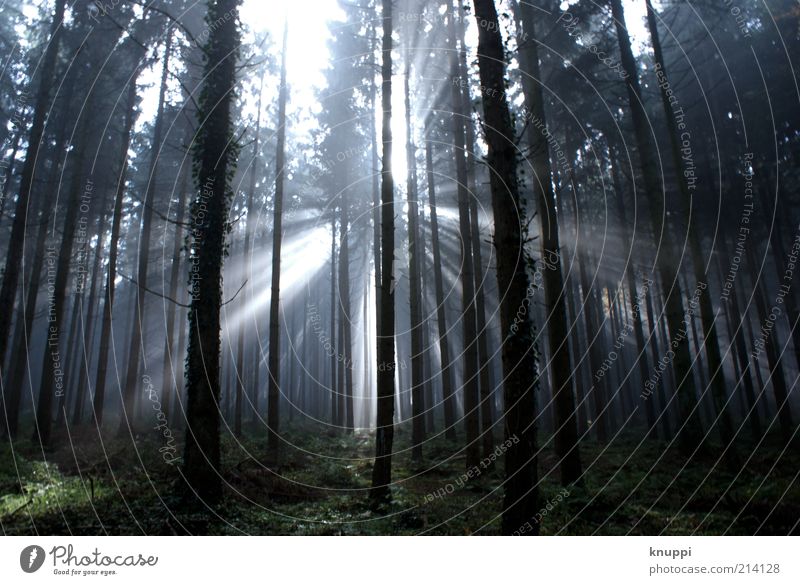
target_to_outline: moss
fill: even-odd
[[[68,445],[44,457],[32,444],[22,442],[0,451],[0,519],[6,534],[305,534],[309,535],[448,534],[497,534],[502,502],[502,465],[463,481],[464,459],[460,444],[436,439],[426,445],[424,466],[411,464],[407,433],[398,433],[398,454],[393,461],[392,501],[378,512],[370,508],[368,497],[373,446],[370,434],[327,436],[316,429],[288,428],[287,446],[277,467],[269,468],[261,462],[267,445],[263,435],[247,435],[240,441],[222,440],[223,472],[227,485],[223,499],[214,513],[201,506],[188,507],[180,496],[179,470],[163,462],[156,437],[140,436],[135,445],[114,438],[100,442],[79,436],[74,452]],[[656,443],[637,448],[638,440],[617,441],[608,447],[589,442],[582,446],[583,459],[588,470],[583,486],[569,486],[567,496],[558,482],[558,465],[552,454],[543,452],[540,462],[542,534],[785,534],[794,529],[800,515],[800,486],[791,480],[800,463],[798,454],[787,450],[782,456],[778,439],[761,447],[738,477],[714,465],[714,460],[694,462],[679,473],[684,461],[672,451],[661,457],[663,445]]]

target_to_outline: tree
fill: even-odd
[[[283,207],[285,171],[286,111],[287,92],[286,79],[286,61],[288,30],[288,23],[284,23],[284,29],[281,68],[276,156],[275,196],[273,218],[272,273],[269,330],[268,385],[267,397],[268,457],[271,461],[277,461],[280,444],[279,430],[280,366],[280,279]]]
[[[136,284],[138,288],[133,320],[136,327],[130,340],[127,370],[123,390],[123,416],[120,421],[119,433],[130,432],[135,425],[135,412],[140,362],[146,361],[142,355],[143,337],[147,321],[146,305],[153,213],[158,165],[163,146],[164,111],[166,99],[167,83],[173,39],[173,29],[169,29],[166,37],[157,111],[153,129],[147,187],[142,206],[141,229],[139,235]]]
[[[449,8],[448,31],[450,36],[451,64],[451,78],[462,83],[451,83],[451,116],[453,147],[453,154],[456,164],[457,196],[461,253],[460,277],[461,283],[461,309],[463,349],[463,381],[464,419],[466,435],[466,466],[468,470],[479,463],[480,455],[479,389],[476,317],[475,311],[474,264],[472,241],[466,150],[465,118],[464,103],[460,86],[468,81],[462,78],[458,55],[455,21],[456,17],[456,4],[451,4]]]
[[[519,308],[529,306],[531,281],[528,275],[529,259],[525,250],[525,212],[523,200],[520,195],[517,174],[517,151],[508,103],[505,97],[505,53],[496,10],[492,0],[475,0],[475,15],[478,25],[478,58],[481,86],[488,97],[483,99],[484,129],[488,150],[487,160],[491,173],[492,207],[495,221],[494,242],[497,253],[497,277],[500,294],[500,309],[502,336],[502,358],[504,378],[505,438],[512,443],[505,455],[505,489],[503,505],[502,534],[511,534],[532,521],[530,534],[538,532],[538,524],[534,519],[538,506],[538,482],[535,415],[535,388],[539,384],[535,351],[535,331],[529,316],[518,317]]]
[[[0,363],[5,358],[11,323],[11,309],[14,305],[24,244],[24,236],[28,214],[28,204],[33,186],[36,162],[41,144],[48,112],[51,102],[50,91],[52,87],[50,81],[53,77],[62,34],[66,0],[56,0],[53,16],[51,21],[49,38],[40,62],[41,70],[27,148],[20,181],[19,191],[14,216],[0,291],[0,306],[5,307],[0,313]]]
[[[377,412],[375,458],[372,471],[371,499],[376,502],[390,498],[391,462],[394,434],[394,420],[395,334],[394,295],[395,286],[393,271],[395,242],[394,235],[394,182],[391,163],[392,149],[392,131],[391,127],[392,111],[392,33],[393,25],[392,0],[382,0],[382,14],[383,28],[382,32],[381,97],[382,119],[381,190],[381,261],[380,312],[377,319]]]
[[[546,134],[531,123],[528,127],[528,138],[530,145],[535,199],[541,224],[541,246],[545,300],[548,308],[548,339],[550,355],[553,400],[556,414],[555,449],[560,461],[561,483],[565,485],[578,481],[581,476],[581,464],[578,443],[575,403],[572,391],[572,370],[568,345],[564,282],[561,263],[561,247],[559,239],[558,217],[552,185],[549,151]],[[522,75],[522,83],[527,114],[546,128],[546,123],[536,37],[533,25],[532,5],[524,1],[516,4],[525,42],[519,56]]]
[[[189,337],[186,362],[187,411],[183,474],[193,494],[204,502],[215,502],[221,497],[219,413],[220,379],[220,309],[222,302],[222,267],[227,229],[226,221],[231,194],[229,181],[235,168],[238,149],[233,139],[232,112],[239,45],[238,16],[239,0],[209,0],[206,21],[210,31],[205,47],[204,82],[199,101],[198,126],[193,153],[197,191],[192,206],[192,229],[189,254],[191,299],[189,311]]]
[[[734,431],[730,413],[727,407],[727,392],[716,326],[716,316],[713,309],[707,276],[705,270],[706,264],[700,240],[701,227],[698,223],[698,215],[692,212],[692,193],[696,184],[689,184],[689,176],[693,177],[694,168],[688,169],[684,164],[677,120],[679,106],[673,106],[674,96],[669,84],[669,77],[667,73],[654,9],[650,0],[646,0],[647,22],[652,44],[663,109],[666,120],[672,158],[684,213],[688,223],[688,235],[695,285],[699,293],[700,316],[702,321],[704,345],[706,352],[711,392],[727,463],[733,469],[739,469],[739,458],[734,443]]]
[[[422,443],[425,439],[424,403],[425,389],[423,342],[422,298],[419,253],[418,246],[420,241],[416,155],[411,117],[410,78],[411,73],[410,50],[406,48],[406,66],[404,78],[407,177],[408,219],[409,280],[411,335],[411,396],[413,404],[412,417],[412,459],[419,463],[423,457]]]
[[[670,336],[668,340],[675,357],[672,361],[677,383],[676,393],[681,417],[681,425],[678,432],[679,444],[683,452],[690,454],[700,447],[704,433],[697,406],[696,391],[691,369],[691,360],[684,320],[683,292],[678,279],[678,269],[670,230],[661,224],[664,207],[664,197],[648,132],[649,127],[636,65],[625,21],[621,0],[610,0],[621,58],[622,67],[626,74],[625,80],[629,106],[633,122],[636,145],[643,177],[653,237],[661,238],[657,256],[657,268],[662,282],[667,324]]]

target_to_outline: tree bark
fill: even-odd
[[[534,194],[541,226],[541,250],[543,262],[543,280],[546,305],[548,309],[548,338],[553,399],[556,417],[555,426],[555,450],[560,462],[561,484],[566,485],[578,481],[582,474],[582,468],[578,443],[576,414],[572,383],[572,366],[570,362],[565,304],[565,292],[561,261],[561,247],[559,239],[558,217],[552,186],[549,149],[546,131],[537,129],[529,123],[528,130],[534,186]],[[543,130],[547,128],[535,30],[533,24],[533,6],[525,1],[515,5],[519,22],[522,26],[523,38],[527,39],[519,53],[523,92],[527,115],[537,118]]]
[[[417,186],[416,149],[413,139],[413,130],[411,122],[410,77],[410,53],[406,50],[406,64],[404,80],[407,179],[408,221],[409,294],[411,338],[411,397],[413,405],[412,410],[412,445],[411,454],[413,462],[420,463],[423,458],[422,444],[425,440],[424,399],[426,383],[424,373],[422,329],[424,325],[422,317],[422,298],[418,251],[417,247],[420,240],[419,227],[419,216]]]
[[[393,137],[391,128],[392,106],[392,33],[393,23],[392,0],[382,0],[382,17],[383,23],[381,76],[382,80],[382,137],[381,202],[381,261],[380,312],[378,316],[377,343],[377,418],[375,459],[372,471],[372,485],[370,495],[375,502],[390,497],[391,466],[394,432],[395,339],[394,290],[395,286],[393,271],[395,239],[394,234],[394,184],[391,163]]]
[[[239,45],[238,18],[239,0],[216,0],[209,3],[206,19],[211,34],[205,47],[204,86],[201,94],[194,156],[199,192],[192,207],[193,232],[190,251],[192,292],[189,314],[189,335],[186,364],[187,418],[183,474],[193,494],[202,501],[213,503],[221,498],[220,453],[220,310],[222,299],[222,270],[230,193],[229,177],[233,174],[236,162],[236,149],[232,145],[234,92]]]
[[[279,425],[280,421],[279,411],[280,395],[280,283],[283,206],[285,175],[286,108],[287,97],[286,68],[288,25],[285,21],[284,26],[279,97],[278,130],[276,153],[276,167],[275,200],[273,222],[272,271],[269,331],[268,377],[268,409],[267,414],[268,444],[267,448],[269,461],[277,462],[280,449]]]
[[[532,527],[525,534],[538,534],[538,524],[534,519],[538,506],[538,474],[537,467],[535,393],[538,383],[535,327],[526,312],[520,319],[517,312],[530,305],[530,282],[527,271],[529,260],[524,249],[526,227],[524,204],[519,192],[515,139],[508,104],[505,97],[504,49],[496,10],[492,0],[474,0],[475,15],[478,26],[478,55],[481,85],[495,97],[483,100],[484,128],[488,150],[493,212],[495,223],[494,241],[497,253],[497,268],[502,336],[502,358],[504,377],[505,428],[506,443],[511,443],[505,455],[505,487],[501,532],[507,535]]]
[[[466,436],[466,469],[476,466],[480,459],[480,449],[479,390],[476,317],[475,313],[474,264],[472,248],[471,221],[469,207],[468,172],[466,156],[465,117],[461,85],[468,83],[467,79],[461,77],[461,70],[458,57],[455,21],[457,8],[454,3],[450,8],[449,28],[451,51],[451,71],[452,75],[451,94],[453,153],[456,163],[457,196],[459,219],[459,230],[461,249],[461,261],[460,272],[462,309],[461,314],[463,330],[462,337],[464,347],[462,360],[464,369],[463,376],[464,419]],[[454,82],[460,80],[461,84]]]

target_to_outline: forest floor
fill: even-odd
[[[96,435],[76,435],[45,457],[33,442],[15,442],[13,455],[7,441],[0,450],[0,527],[6,535],[53,534],[95,535],[112,534],[407,534],[497,534],[502,500],[501,465],[464,478],[465,459],[460,446],[440,438],[426,443],[424,464],[413,464],[408,449],[393,458],[392,504],[374,511],[368,501],[373,445],[371,434],[333,435],[311,428],[290,428],[279,469],[260,464],[267,447],[263,438],[246,437],[238,443],[229,438],[223,442],[225,495],[214,511],[185,507],[177,494],[182,483],[178,467],[165,463],[156,437],[137,437],[136,443],[119,439],[98,441]],[[800,454],[796,448],[782,449],[777,437],[767,437],[758,448],[744,444],[741,449],[746,465],[732,473],[712,454],[683,466],[687,460],[655,440],[639,445],[639,439],[618,439],[608,446],[593,442],[582,443],[581,452],[585,473],[583,486],[561,489],[551,442],[543,448],[539,464],[541,477],[541,534],[798,534],[800,517]],[[398,431],[395,446],[408,446],[408,434]]]

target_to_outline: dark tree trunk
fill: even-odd
[[[641,380],[640,384],[644,385],[650,376],[650,369],[647,357],[647,350],[643,331],[640,298],[638,291],[636,280],[635,259],[629,258],[625,268],[625,274],[632,310],[632,319],[637,351],[637,360]],[[623,250],[633,251],[630,225],[626,217],[624,195],[616,154],[613,147],[609,145],[609,159],[616,198],[617,211]],[[656,437],[656,411],[653,400],[648,396],[644,399],[645,412],[648,429],[648,436]],[[654,350],[654,359],[657,359],[657,350]]]
[[[177,207],[175,222],[175,231],[172,248],[169,295],[169,299],[177,299],[178,289],[183,267],[183,258],[181,252],[183,237],[183,228],[189,188],[189,170],[188,165],[182,169],[178,179],[180,192]],[[174,358],[173,354],[177,307],[174,302],[169,302],[167,307],[166,320],[166,335],[164,349],[164,357],[162,375],[162,388],[161,407],[164,414],[165,420],[169,420],[174,389],[178,384],[177,368],[173,368]]]
[[[655,14],[650,0],[646,0],[647,19],[654,55],[656,71],[663,76],[663,82],[659,85],[671,148],[671,152],[682,203],[683,213],[688,223],[690,251],[696,288],[699,292],[700,313],[703,332],[703,341],[706,352],[711,396],[718,422],[726,461],[730,469],[739,469],[739,457],[734,444],[734,431],[730,413],[727,408],[727,391],[716,325],[716,316],[713,309],[708,282],[706,263],[701,245],[700,234],[701,227],[698,223],[698,214],[694,212],[692,203],[694,184],[690,185],[686,173],[691,172],[694,178],[694,169],[684,168],[678,127],[670,100],[668,81]]]
[[[626,26],[621,0],[610,0],[621,56],[621,63],[624,71],[629,105],[633,121],[637,149],[639,153],[652,229],[654,239],[661,233],[661,241],[656,243],[658,251],[657,267],[664,289],[666,316],[670,334],[669,343],[674,353],[673,365],[676,378],[676,390],[681,421],[679,427],[679,446],[684,454],[690,454],[700,447],[705,433],[698,414],[695,384],[693,380],[687,333],[684,324],[683,292],[678,281],[678,266],[669,229],[662,229],[662,215],[664,208],[664,197],[648,132],[650,127],[643,102],[636,64]]]
[[[377,412],[375,461],[373,466],[371,497],[376,501],[388,498],[391,479],[391,462],[394,434],[395,352],[394,277],[393,273],[394,253],[394,184],[391,165],[392,141],[391,119],[392,115],[391,97],[392,89],[392,27],[393,23],[392,0],[382,0],[383,35],[382,40],[382,93],[381,97],[382,119],[381,219],[381,279],[377,337]]]
[[[222,269],[230,194],[229,178],[234,172],[237,151],[232,145],[234,92],[239,45],[238,18],[239,0],[216,0],[209,3],[206,19],[211,34],[205,47],[204,86],[201,94],[198,115],[199,126],[195,142],[194,160],[199,193],[192,207],[193,232],[190,252],[192,295],[189,312],[189,337],[186,362],[187,418],[183,473],[193,494],[206,503],[218,501],[222,492],[220,469],[220,309],[222,301]]]
[[[658,400],[661,408],[657,420],[660,423],[664,440],[668,440],[672,437],[669,422],[668,406],[666,399],[663,376],[659,376],[657,380],[654,384],[656,389],[655,397],[652,392],[652,388],[647,388],[648,393],[643,395],[643,400],[650,401]],[[655,320],[652,303],[652,295],[650,289],[652,285],[652,281],[646,281],[644,284],[644,294],[649,330],[649,346],[654,366],[655,367],[660,358],[660,353],[658,343],[658,325]],[[649,374],[643,383],[646,384],[649,378]]]
[[[472,119],[472,102],[468,87],[463,87],[462,92],[462,111],[465,133],[465,153],[467,164],[467,181],[470,223],[470,243],[473,261],[473,272],[475,296],[474,308],[476,323],[478,360],[477,364],[480,393],[480,428],[483,456],[488,458],[494,449],[493,422],[493,408],[494,388],[492,380],[487,338],[488,333],[486,321],[485,281],[486,275],[483,270],[481,239],[478,211],[478,200],[479,194],[475,179],[476,167],[475,152],[477,151],[474,125]],[[467,46],[465,37],[466,29],[464,5],[463,0],[457,0],[460,7],[460,15],[454,19],[458,37],[459,79],[468,80]]]
[[[342,425],[341,421],[338,417],[338,394],[341,390],[338,380],[337,371],[338,362],[336,316],[336,291],[337,273],[336,269],[337,265],[336,252],[336,214],[334,205],[331,209],[331,274],[330,297],[330,342],[331,346],[328,350],[330,359],[330,404],[331,414],[330,419],[335,431],[338,431]]]
[[[0,290],[0,307],[4,307],[0,314],[0,362],[5,358],[11,325],[12,310],[16,294],[28,220],[28,205],[33,187],[36,162],[41,144],[51,101],[50,93],[62,32],[66,0],[56,0],[50,31],[49,39],[40,63],[41,72],[26,153],[19,186],[19,194],[15,207],[14,215]]]
[[[409,276],[411,344],[411,381],[412,417],[412,461],[421,462],[423,458],[422,444],[425,440],[424,399],[426,385],[424,375],[422,328],[425,326],[422,316],[422,298],[418,251],[417,247],[420,240],[419,227],[419,216],[417,186],[416,149],[413,139],[413,131],[411,121],[410,78],[410,55],[406,50],[406,67],[404,81],[407,174]]]
[[[350,284],[349,231],[348,202],[345,190],[341,195],[341,219],[339,277],[340,310],[340,325],[342,332],[341,340],[342,352],[341,356],[344,381],[342,389],[341,402],[344,406],[342,423],[346,431],[350,433],[354,432],[353,401],[353,367],[352,334],[352,318],[350,296]]]
[[[497,254],[497,274],[500,302],[500,315],[503,341],[502,358],[504,376],[505,438],[512,443],[505,454],[505,471],[506,475],[501,532],[507,535],[530,527],[526,534],[538,534],[538,525],[534,518],[538,507],[538,480],[535,418],[536,412],[535,390],[538,385],[535,329],[529,315],[517,316],[520,309],[530,305],[530,282],[527,271],[529,260],[524,249],[526,225],[524,207],[517,180],[516,148],[511,118],[505,95],[504,49],[497,14],[492,0],[475,0],[475,14],[479,31],[478,55],[481,85],[498,98],[483,99],[484,122],[491,181],[492,205],[495,223],[494,241]]]
[[[136,284],[137,290],[133,321],[134,327],[130,341],[126,377],[124,378],[122,412],[119,429],[121,435],[132,431],[135,426],[135,413],[139,384],[139,365],[147,363],[142,351],[144,343],[143,335],[147,325],[146,305],[153,211],[155,198],[158,164],[162,149],[164,114],[169,66],[172,48],[172,28],[166,39],[164,58],[160,83],[159,97],[152,138],[148,175],[148,181],[142,208],[141,229],[139,235]]]
[[[141,70],[137,70],[129,81],[124,128],[120,144],[119,158],[120,168],[118,177],[113,210],[112,223],[108,255],[108,266],[105,285],[104,302],[93,403],[93,412],[98,430],[102,425],[104,404],[105,400],[105,386],[111,337],[112,319],[115,293],[116,271],[123,202],[128,165],[128,151],[131,140],[131,135],[136,116],[135,110],[136,102],[136,81]]]
[[[572,369],[569,352],[566,317],[564,280],[562,272],[558,219],[550,172],[550,155],[546,132],[528,124],[528,137],[531,153],[534,195],[541,226],[541,247],[543,262],[543,280],[546,305],[548,309],[548,339],[553,399],[556,418],[555,423],[555,449],[560,461],[561,483],[565,485],[575,482],[581,477],[582,471],[578,442],[575,404],[572,386]],[[543,129],[547,128],[539,67],[538,49],[533,21],[533,6],[525,1],[515,5],[523,32],[522,38],[528,39],[519,54],[522,77],[522,85],[527,115],[535,117]]]
[[[280,283],[283,205],[285,173],[286,109],[287,96],[286,73],[286,60],[288,29],[287,23],[284,23],[279,101],[277,146],[276,147],[276,174],[273,231],[271,290],[269,331],[267,424],[268,430],[268,458],[273,462],[277,462],[280,446],[279,425],[280,421],[279,410],[280,386]]]
[[[456,164],[457,195],[461,252],[460,278],[461,282],[462,318],[463,329],[462,338],[464,346],[462,361],[464,367],[463,380],[464,417],[466,437],[466,466],[468,470],[479,463],[480,457],[480,441],[478,357],[476,340],[477,334],[475,309],[474,270],[474,261],[472,251],[472,243],[468,178],[466,154],[467,147],[465,134],[466,116],[460,84],[451,83],[451,98],[453,145],[453,154]],[[457,9],[455,4],[450,7],[449,29],[451,50],[451,68],[452,78],[466,84],[469,80],[462,78],[457,50],[457,43],[455,22]]]
[[[38,224],[32,258],[27,296],[23,301],[22,309],[23,313],[17,317],[8,375],[3,376],[4,389],[10,389],[8,399],[4,403],[7,417],[7,428],[10,436],[15,439],[18,429],[19,413],[23,388],[30,388],[31,397],[33,394],[32,381],[25,373],[30,361],[27,352],[28,345],[26,337],[32,329],[35,316],[43,266],[45,259],[45,247],[47,240],[50,210],[48,197],[41,197],[38,203]],[[63,115],[56,132],[54,152],[59,159],[65,148],[67,137],[69,116]],[[77,75],[70,75],[66,82],[64,108],[68,110],[70,106],[70,97],[73,92]],[[57,165],[48,173],[47,184],[51,185],[56,183],[61,169],[61,165]]]
[[[433,256],[434,281],[437,312],[437,325],[440,355],[445,434],[446,438],[453,441],[457,439],[455,423],[455,401],[453,387],[453,376],[449,346],[446,313],[446,304],[443,284],[437,204],[433,165],[433,147],[430,139],[426,139],[426,159],[427,179],[429,203],[431,211],[431,244]],[[426,128],[426,137],[430,136]]]
[[[242,307],[248,307],[249,290],[253,288],[251,280],[252,276],[250,268],[252,264],[252,242],[256,216],[256,207],[255,198],[257,169],[260,168],[259,148],[260,144],[262,97],[265,70],[261,71],[255,133],[253,147],[253,155],[249,169],[250,180],[247,198],[247,216],[245,228],[244,249],[245,274],[248,284],[243,291]],[[238,340],[236,364],[236,391],[234,421],[234,432],[239,437],[242,431],[243,403],[246,392],[245,381],[250,373],[245,374],[245,356],[249,348],[245,348],[245,340],[247,332],[247,320],[245,317],[241,323],[238,335]]]

